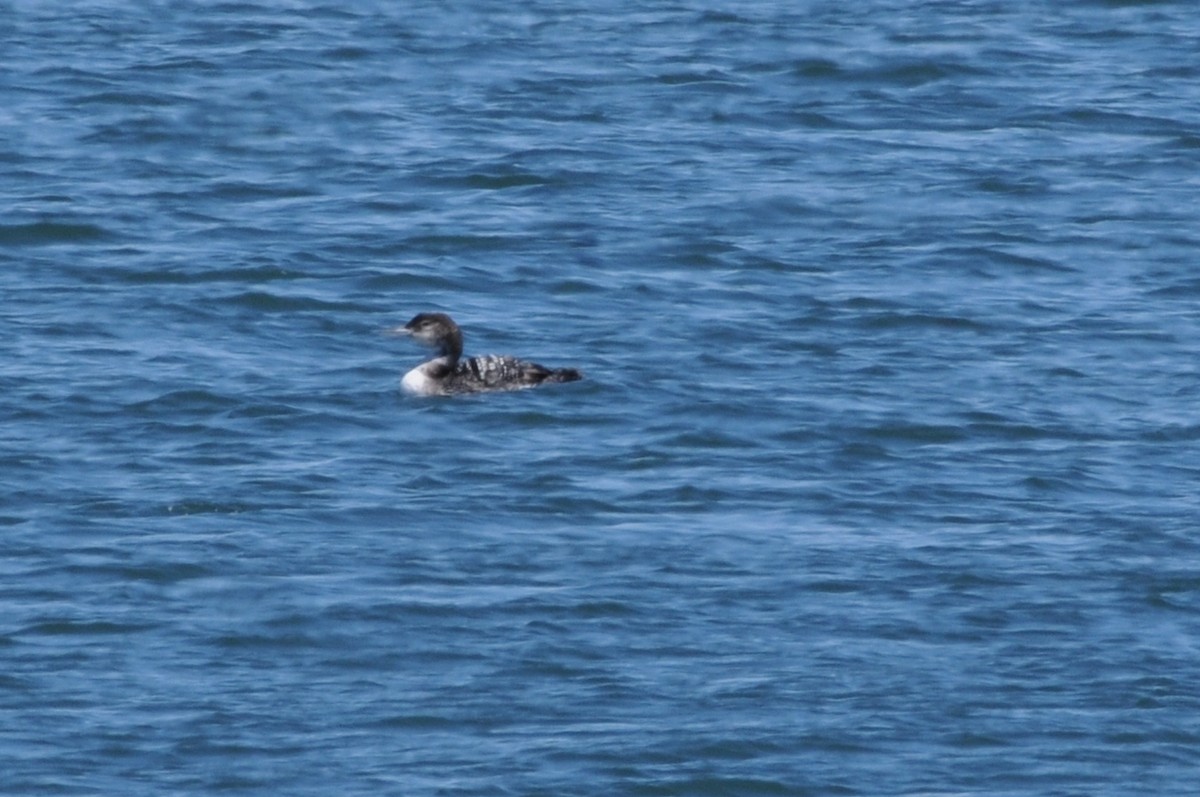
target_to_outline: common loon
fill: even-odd
[[[578,370],[570,368],[554,369],[506,355],[487,355],[462,359],[462,334],[458,326],[448,315],[441,313],[419,313],[404,326],[393,329],[395,333],[407,335],[438,350],[436,356],[409,371],[403,378],[401,386],[406,392],[417,395],[430,396],[518,390],[533,387],[545,383],[568,382],[582,379],[582,374]]]

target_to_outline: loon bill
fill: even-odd
[[[458,326],[448,315],[441,313],[420,313],[403,326],[395,328],[394,332],[407,335],[437,350],[436,356],[412,369],[402,379],[401,388],[413,395],[433,396],[521,390],[547,383],[569,382],[582,379],[582,374],[574,368],[554,369],[506,355],[490,355],[462,358],[462,334]]]

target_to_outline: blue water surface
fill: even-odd
[[[1191,795],[1200,755],[1200,36],[1190,1],[632,2],[628,1],[0,3],[0,794],[25,795]],[[585,371],[585,381],[517,393],[429,401],[402,395],[399,378],[426,354],[384,331],[430,309],[451,313],[464,328],[468,353],[506,352]]]

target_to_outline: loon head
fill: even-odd
[[[420,342],[438,349],[440,356],[448,356],[456,362],[462,353],[462,336],[459,327],[449,316],[443,313],[419,313],[403,326],[396,329],[399,333],[408,335]]]

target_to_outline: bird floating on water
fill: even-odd
[[[570,382],[582,379],[582,374],[574,368],[551,368],[507,355],[490,355],[462,358],[463,345],[461,329],[449,316],[443,313],[420,313],[403,326],[395,328],[393,332],[406,335],[435,349],[437,355],[406,373],[401,382],[401,388],[412,395],[435,396],[520,390],[548,383]]]

